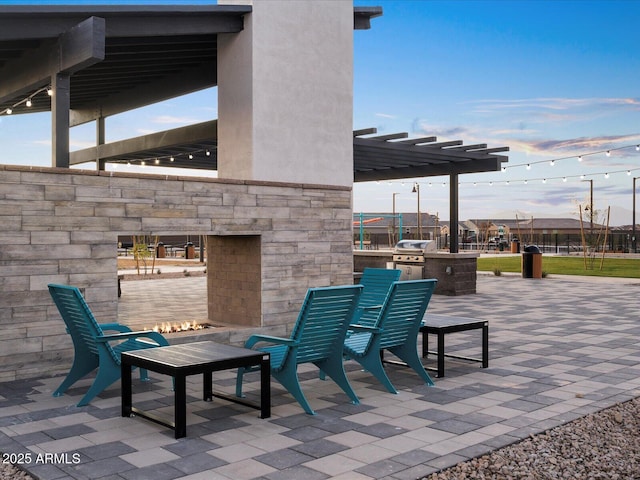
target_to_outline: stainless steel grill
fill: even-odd
[[[397,243],[394,249],[393,256],[394,262],[417,264],[421,264],[425,262],[424,254],[432,252],[435,253],[437,250],[435,241],[429,240],[402,240]]]
[[[402,240],[394,246],[393,257],[394,267],[401,270],[401,280],[411,280],[424,278],[424,265],[426,261],[425,256],[426,253],[437,252],[436,242],[429,240]]]

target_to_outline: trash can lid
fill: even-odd
[[[529,253],[542,253],[538,246],[533,245],[529,245],[524,248],[524,252]]]

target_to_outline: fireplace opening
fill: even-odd
[[[200,323],[194,320],[195,321],[175,322],[162,322],[154,324],[152,327],[143,327],[143,330],[152,330],[159,333],[173,333],[195,331],[212,328],[213,325],[206,323]]]

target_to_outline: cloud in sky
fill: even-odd
[[[533,98],[529,99],[491,99],[471,101],[466,103],[478,105],[478,110],[484,112],[493,112],[517,109],[535,109],[557,111],[564,111],[572,109],[589,108],[613,108],[617,109],[622,108],[634,111],[640,111],[640,98]]]
[[[635,134],[623,135],[615,135],[595,137],[584,137],[565,139],[560,140],[556,139],[540,139],[536,140],[518,139],[513,140],[510,144],[516,148],[534,154],[546,155],[561,154],[584,154],[596,151],[619,148],[619,147],[628,145],[631,147],[625,149],[615,150],[615,157],[638,156],[632,144],[636,144],[640,142],[640,133]],[[585,156],[585,160],[589,159]]]
[[[381,113],[375,113],[376,118],[377,117],[381,117],[384,118],[393,119],[397,118],[397,116],[389,114]]]
[[[200,122],[203,120],[190,117],[183,117],[167,115],[161,115],[153,118],[151,122],[161,124],[182,125],[186,125]]]

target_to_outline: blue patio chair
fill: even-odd
[[[389,379],[384,369],[382,355],[383,351],[387,350],[399,358],[416,372],[428,385],[433,386],[433,382],[421,363],[417,348],[417,338],[422,321],[429,302],[437,283],[436,279],[419,280],[394,282],[385,300],[374,325],[350,325],[348,334],[344,346],[344,357],[355,360],[376,377],[385,387],[390,392],[395,394],[397,391]]]
[[[269,344],[254,349],[270,353],[271,374],[298,402],[307,414],[315,414],[302,391],[297,374],[298,365],[311,362],[328,374],[348,396],[354,405],[360,402],[348,381],[344,370],[342,348],[349,323],[352,318],[363,287],[359,285],[313,288],[308,290],[290,338],[282,338],[264,335],[252,335],[245,343],[245,348],[253,348],[259,343]],[[237,374],[236,395],[242,398],[242,385],[244,374],[253,368],[239,368]]]
[[[87,405],[93,398],[121,377],[120,354],[127,351],[170,345],[161,334],[151,331],[132,332],[129,327],[116,323],[98,324],[94,316],[78,288],[73,286],[48,284],[49,291],[65,323],[73,342],[75,352],[72,367],[64,380],[52,396],[61,396],[76,382],[97,368],[98,370],[95,380],[87,392],[77,405],[79,407]],[[141,368],[140,376],[143,381],[148,380],[147,371]],[[115,331],[120,333],[105,335],[103,331]],[[112,346],[109,342],[120,342]]]
[[[363,285],[364,289],[359,302],[357,311],[352,322],[362,325],[374,325],[378,317],[379,312],[394,281],[400,280],[401,270],[397,269],[388,269],[365,267],[359,284]]]

